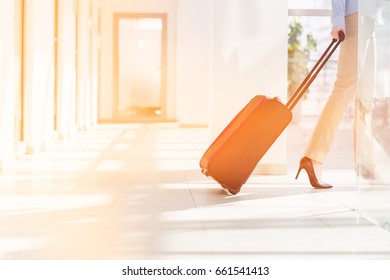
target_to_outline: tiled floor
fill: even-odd
[[[341,157],[339,161],[332,159],[324,175],[326,180],[336,184],[334,189],[322,191],[309,188],[304,172],[298,180],[294,180],[298,156],[301,152],[300,147],[293,147],[289,157],[291,172],[285,176],[252,176],[239,194],[235,196],[228,195],[218,184],[201,174],[198,165],[199,159],[208,145],[208,131],[203,128],[180,128],[175,124],[124,124],[120,125],[103,125],[89,131],[78,134],[72,139],[57,143],[47,151],[34,155],[23,155],[15,164],[15,169],[0,172],[0,259],[346,259],[390,259],[390,233],[359,216],[357,210],[358,200],[355,183],[355,175],[345,153],[333,152],[329,158]]]

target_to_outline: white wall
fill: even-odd
[[[102,18],[101,27],[101,39],[100,43],[101,51],[100,83],[99,98],[99,119],[112,119],[113,115],[114,97],[113,86],[113,17],[114,13],[166,13],[168,18],[167,23],[168,36],[167,41],[168,48],[167,73],[167,98],[166,102],[167,110],[167,118],[171,119],[175,118],[176,78],[176,9],[177,10],[176,4],[177,0],[101,0],[101,14]]]
[[[210,92],[210,66],[211,27],[210,16],[212,0],[179,0],[178,5],[177,30],[177,97],[176,108],[178,122],[183,125],[207,125],[209,120],[209,111],[208,104]]]
[[[163,0],[147,0],[143,1],[129,0],[102,0],[102,10],[103,14],[101,44],[102,61],[101,68],[101,85],[99,115],[100,119],[111,119],[113,114],[113,16],[114,12],[133,13],[168,13],[168,73],[167,102],[168,118],[177,120],[181,125],[211,125],[210,142],[214,139],[238,111],[256,94],[279,96],[285,101],[287,93],[287,0],[278,1],[238,0]],[[262,161],[262,170],[266,169],[266,173],[285,173],[287,169],[285,136],[282,136]]]
[[[13,149],[14,151],[14,102],[15,98],[14,94],[15,90],[14,79],[14,69],[13,65],[14,61],[14,0],[0,0],[0,20],[1,18],[0,27],[0,169],[4,168],[12,164],[14,156]]]
[[[287,94],[287,0],[278,1],[238,0],[214,0],[214,53],[213,90],[210,119],[211,129],[211,139],[215,138],[229,122],[253,96],[258,94],[272,96],[278,96],[285,101]],[[287,173],[285,136],[279,137],[279,139],[262,160],[260,166],[264,173]]]

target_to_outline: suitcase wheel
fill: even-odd
[[[221,184],[222,187],[227,190],[230,194],[235,195],[240,192],[240,190],[241,188],[234,189],[230,188],[227,186]]]
[[[228,189],[229,193],[233,195],[235,195],[240,192],[240,189],[236,190]]]
[[[206,169],[202,168],[201,172],[206,176],[209,176],[209,174]]]

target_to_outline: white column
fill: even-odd
[[[77,81],[77,123],[78,129],[83,130],[87,129],[91,123],[91,92],[90,69],[90,31],[92,22],[90,15],[90,0],[79,0],[77,10]]]
[[[100,0],[93,0],[91,3],[91,18],[92,22],[91,31],[90,58],[90,64],[91,70],[90,68],[91,98],[90,102],[91,106],[91,125],[96,125],[98,122],[98,95],[99,61],[100,36],[99,31],[99,20]]]
[[[210,35],[210,0],[179,0],[178,5],[177,34],[177,96],[176,109],[178,122],[182,125],[207,125],[209,117],[208,114],[208,103],[210,84],[210,61],[209,57]]]
[[[24,57],[24,75],[25,111],[25,135],[28,153],[33,153],[44,148],[53,141],[54,137],[54,52],[54,0],[35,0],[33,1],[25,1],[24,13],[25,19],[24,36],[25,34]]]
[[[0,0],[0,17],[1,21],[0,28],[0,169],[6,168],[11,165],[14,158],[14,116],[15,98],[14,61],[14,0]]]
[[[57,59],[57,120],[59,139],[64,139],[70,137],[76,130],[75,106],[76,102],[76,21],[76,10],[75,1],[63,0],[58,0],[58,16]]]
[[[211,130],[211,138],[214,139],[251,98],[256,95],[278,96],[285,101],[287,94],[287,25],[288,17],[287,0],[276,1],[240,0],[214,0],[214,4],[213,76],[213,89],[210,120]],[[268,174],[283,174],[287,172],[286,140],[283,134],[272,147],[260,163],[257,173]]]

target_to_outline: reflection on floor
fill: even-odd
[[[15,164],[15,169],[0,172],[0,259],[248,259],[390,259],[390,233],[359,216],[356,211],[358,203],[354,172],[350,169],[327,169],[324,175],[326,180],[334,183],[335,188],[328,190],[315,190],[309,187],[305,176],[301,176],[297,181],[292,178],[297,166],[291,166],[291,173],[285,176],[252,176],[239,194],[235,196],[228,195],[218,184],[201,174],[198,163],[200,157],[208,145],[208,131],[204,128],[180,128],[175,124],[123,124],[119,125],[102,125],[90,131],[81,133],[72,139],[57,143],[47,151],[34,155],[23,155]]]

